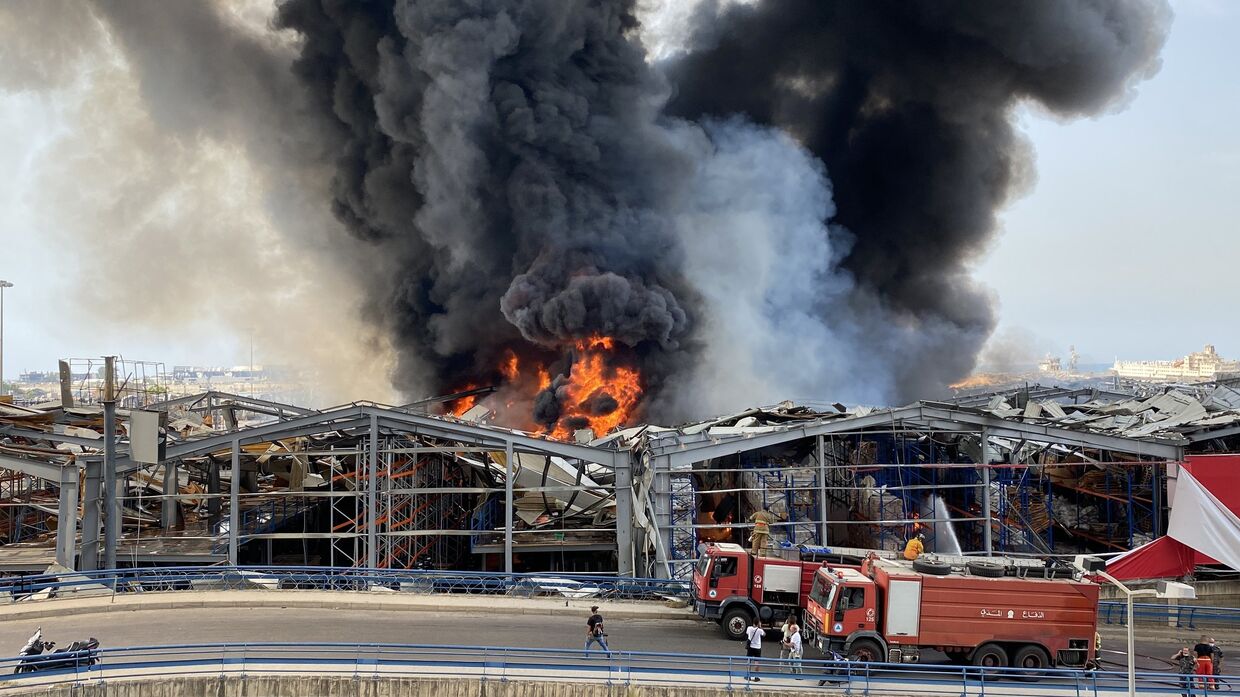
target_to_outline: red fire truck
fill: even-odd
[[[755,557],[739,545],[728,543],[707,545],[693,572],[694,609],[701,617],[718,621],[727,637],[738,640],[745,637],[745,631],[755,616],[765,623],[779,623],[790,614],[804,609],[816,574],[825,563],[834,563],[836,568],[858,567],[864,554],[854,556],[845,551],[810,547],[764,550],[763,555]]]
[[[937,649],[956,662],[991,667],[1046,668],[1056,666],[1082,667],[1094,659],[1099,586],[1076,577],[1055,578],[1049,569],[1037,578],[1033,569],[1017,570],[990,562],[975,561],[962,568],[929,559],[912,563],[874,558],[865,560],[860,569],[823,567],[816,572],[806,611],[807,634],[820,650],[833,649],[854,660],[917,663],[923,650]]]

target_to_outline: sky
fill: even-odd
[[[1117,358],[1173,358],[1212,342],[1225,357],[1240,358],[1240,323],[1234,322],[1236,298],[1240,298],[1240,242],[1234,230],[1240,217],[1240,92],[1236,81],[1240,71],[1240,3],[1223,0],[1173,0],[1176,16],[1159,75],[1138,86],[1136,98],[1119,112],[1067,123],[1023,109],[1017,117],[1036,154],[1036,179],[1029,191],[1001,213],[1001,231],[975,266],[976,279],[990,288],[1001,310],[994,346],[1020,346],[1030,359],[1048,352],[1063,355],[1074,344],[1085,363],[1105,363]],[[104,257],[90,246],[109,243],[107,236],[75,244],[41,227],[56,216],[38,208],[48,203],[31,195],[28,184],[65,136],[67,105],[54,94],[0,92],[0,278],[16,284],[4,294],[4,371],[10,379],[25,370],[53,370],[57,358],[121,354],[127,358],[177,364],[236,365],[250,363],[251,335],[244,327],[182,321],[171,332],[129,321],[138,308],[86,303],[73,279]],[[135,270],[120,264],[106,275],[123,284]],[[256,363],[268,362],[261,337],[254,346]],[[214,289],[226,314],[227,289]],[[56,205],[73,206],[73,200],[61,198]],[[80,195],[90,197],[88,183]]]

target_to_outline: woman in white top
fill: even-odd
[[[790,659],[790,640],[791,634],[790,627],[795,625],[794,619],[790,616],[784,620],[781,629],[781,646],[780,657],[781,661]]]
[[[746,655],[750,658],[756,658],[760,659],[762,655],[762,639],[765,635],[765,630],[761,627],[759,618],[754,617],[752,621],[751,626],[747,628],[746,633],[747,638],[746,643]],[[753,664],[753,672],[756,673],[760,671],[760,664]],[[759,677],[755,675],[746,679],[756,682],[761,680]]]

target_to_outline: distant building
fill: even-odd
[[[1207,381],[1217,379],[1231,373],[1240,373],[1240,361],[1230,361],[1222,359],[1217,353],[1213,345],[1207,344],[1201,352],[1196,352],[1179,359],[1164,361],[1115,361],[1113,371],[1120,377],[1142,380],[1163,381]]]
[[[1043,372],[1061,372],[1061,358],[1048,355],[1039,362],[1038,369]]]

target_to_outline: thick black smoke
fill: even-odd
[[[182,137],[242,146],[279,202],[278,218],[301,222],[330,172],[332,211],[347,229],[336,264],[357,275],[367,294],[364,311],[401,353],[396,383],[414,394],[500,380],[502,360],[550,366],[546,379],[522,372],[522,382],[550,386],[525,406],[546,423],[559,415],[574,343],[596,334],[611,336],[622,349],[612,360],[642,368],[648,417],[673,419],[791,396],[889,403],[918,397],[968,373],[994,324],[994,309],[967,273],[994,231],[996,211],[1029,181],[1031,154],[1012,126],[1014,110],[1027,101],[1063,116],[1091,114],[1123,101],[1135,82],[1155,72],[1170,15],[1163,0],[1015,0],[1011,2],[771,0],[725,8],[706,0],[691,31],[686,52],[664,64],[651,64],[635,15],[635,0],[281,0],[268,34],[237,20],[245,3],[155,3],[150,9],[112,0],[91,5],[127,58],[155,124]],[[602,413],[614,407],[615,396],[597,396],[576,413]]]
[[[740,114],[756,122],[785,129],[824,162],[834,187],[836,221],[855,236],[842,267],[856,279],[858,296],[894,314],[889,320],[914,330],[907,360],[895,361],[895,397],[915,398],[967,374],[995,322],[991,301],[969,278],[969,265],[984,249],[994,229],[996,210],[1027,182],[1029,159],[1026,145],[1012,128],[1013,109],[1028,101],[1065,116],[1092,114],[1126,97],[1135,82],[1154,74],[1171,15],[1163,0],[1026,0],[1007,2],[964,0],[770,0],[721,10],[712,2],[700,10],[689,53],[669,66],[677,92],[670,111],[686,118]]]
[[[335,211],[360,240],[385,247],[398,268],[395,277],[379,279],[373,311],[398,332],[406,366],[401,379],[410,385],[427,376],[444,387],[493,374],[503,351],[556,353],[571,340],[598,334],[610,335],[643,356],[648,377],[656,380],[690,329],[679,248],[666,203],[693,166],[656,124],[665,88],[645,61],[630,2],[563,0],[333,2],[329,0],[291,0],[280,5],[276,24],[298,31],[306,41],[295,69],[337,126]]]

